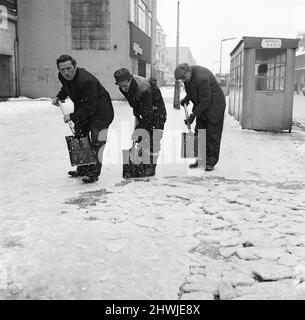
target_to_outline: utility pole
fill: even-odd
[[[152,0],[152,21],[151,40],[151,77],[156,77],[156,34],[157,16],[157,0]]]
[[[179,49],[180,51],[179,42],[179,28],[180,10],[180,1],[178,0],[177,9],[177,34],[176,53],[176,67],[178,66],[179,62]],[[180,109],[180,84],[179,80],[175,80],[175,85],[174,98],[174,102],[173,107],[176,109]]]

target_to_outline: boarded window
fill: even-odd
[[[110,11],[109,4],[110,0],[72,0],[71,5],[71,12],[72,20],[71,24],[72,28],[72,49],[81,50],[85,49],[104,50],[110,50],[111,46],[110,35]]]

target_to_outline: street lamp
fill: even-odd
[[[236,37],[231,37],[233,38],[226,38],[221,40],[220,51],[220,60],[219,64],[220,62],[219,71],[219,77],[221,77],[221,73],[222,57],[222,42],[236,39]]]

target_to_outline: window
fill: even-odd
[[[110,50],[111,45],[110,36],[110,7],[109,0],[72,0],[71,5],[71,13],[72,19],[71,23],[72,33],[72,49],[81,50],[85,49],[106,50]]]
[[[139,25],[138,25],[141,30],[145,32],[146,30],[146,9],[145,11],[146,7],[145,5],[141,0],[139,3]]]
[[[256,50],[255,73],[255,90],[260,91],[285,91],[286,62],[286,51],[282,49],[270,49],[266,50],[258,49]]]
[[[134,23],[136,24],[136,6],[137,8],[136,4],[136,0],[130,0],[130,20]]]
[[[137,6],[137,1],[135,0],[130,0],[130,20],[136,25],[145,33],[151,37],[152,29],[152,13],[149,8],[150,7],[147,7],[143,1],[144,0],[139,0]]]
[[[231,82],[231,88],[235,90],[242,90],[243,88],[243,52],[242,52],[232,59],[231,64],[231,76],[230,74]]]
[[[151,36],[152,30],[152,13],[148,11],[148,8],[147,11],[147,15],[146,13],[147,18],[146,25],[146,30],[145,32],[150,36]]]

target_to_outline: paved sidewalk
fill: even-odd
[[[50,101],[31,101],[0,102],[0,147],[4,156],[0,158],[1,193],[0,216],[0,299],[304,299],[305,262],[305,204],[304,193],[305,133],[302,128],[294,127],[292,133],[269,133],[241,130],[237,122],[226,115],[220,161],[215,171],[207,173],[199,169],[189,170],[186,162],[180,159],[179,150],[165,148],[165,138],[156,177],[126,181],[121,178],[122,168],[118,160],[122,149],[130,144],[125,128],[132,127],[132,112],[125,102],[115,102],[115,119],[106,149],[101,179],[96,185],[83,185],[79,179],[69,179],[66,174],[69,165],[64,137],[69,132],[59,111],[50,106]],[[183,123],[184,112],[172,109],[172,101],[169,96],[166,101],[168,111],[167,134],[175,132],[173,146],[180,141],[180,133],[186,129]],[[120,136],[123,129],[123,145],[116,145],[116,134]],[[174,154],[172,163],[163,162],[169,152]],[[298,107],[302,106],[302,97],[297,97]]]

